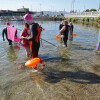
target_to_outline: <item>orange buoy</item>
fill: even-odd
[[[60,33],[56,35],[56,38],[58,38],[60,34]]]
[[[63,35],[61,35],[61,38],[63,38]]]
[[[34,65],[38,64],[40,62],[40,58],[36,57],[38,58],[33,58],[27,61],[25,64],[26,67],[34,67]]]
[[[45,30],[45,28],[41,29],[44,30]]]
[[[73,32],[73,36],[76,36],[78,34],[74,33]]]

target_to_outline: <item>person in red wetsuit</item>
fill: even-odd
[[[30,36],[27,38],[30,44],[30,47],[32,58],[34,58],[38,57],[38,54],[40,46],[40,35],[41,31],[40,33],[40,28],[39,24],[34,22],[32,19],[32,18],[31,14],[26,14],[24,17],[24,19],[26,22],[27,23],[30,25]],[[45,66],[42,61],[40,57],[40,62],[43,66],[44,67]],[[37,64],[35,68],[36,70],[37,68]]]
[[[29,41],[24,38],[27,37],[30,35],[29,30],[30,32],[29,27],[30,26],[26,23],[25,22],[24,28],[21,33],[20,38],[20,42],[19,42],[20,44],[22,39],[22,45],[25,49],[27,57],[29,57],[30,53],[31,55],[30,51],[30,47],[28,42]]]

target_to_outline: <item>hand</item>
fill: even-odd
[[[5,41],[4,37],[3,40],[4,41]]]
[[[27,37],[27,40],[31,39],[29,38],[31,37]]]
[[[21,41],[19,41],[19,44],[21,44]]]
[[[20,36],[19,40],[22,40]]]
[[[25,40],[27,40],[27,37],[24,37]]]
[[[26,38],[23,36],[21,36],[21,40],[24,40]]]

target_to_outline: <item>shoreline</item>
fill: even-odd
[[[87,17],[82,18],[72,17],[54,17],[46,16],[42,16],[40,17],[33,17],[33,20],[38,21],[57,21],[68,20],[66,21],[80,24],[90,25],[95,26],[97,27],[98,25],[98,20],[100,20],[100,17],[94,18],[93,18],[89,17],[91,18]],[[1,20],[0,21],[25,21],[19,17],[20,18],[16,17],[18,18],[14,19],[5,18]]]

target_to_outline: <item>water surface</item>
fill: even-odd
[[[56,34],[59,33],[58,27],[59,27],[60,22],[46,21],[38,21],[38,23],[42,25],[45,29],[46,30],[42,32],[42,38],[56,45],[57,47],[54,46],[44,41],[43,42],[43,47],[41,46],[39,53],[39,55],[43,60],[46,66],[46,68],[42,71],[41,72],[41,67],[40,63],[38,66],[39,72],[37,73],[32,73],[32,69],[31,68],[27,68],[23,65],[27,60],[25,53],[24,47],[20,47],[20,49],[16,49],[15,46],[19,44],[13,42],[13,46],[9,46],[7,41],[3,42],[2,39],[2,30],[5,26],[6,22],[1,21],[0,24],[0,34],[1,32],[0,39],[0,96],[1,100],[99,100],[100,98],[99,94],[100,88],[100,60],[100,55],[98,52],[97,55],[94,51],[96,47],[97,39],[99,33],[99,29],[95,27],[91,26],[84,26],[80,24],[74,24],[74,32],[78,34],[76,35],[78,36],[74,37],[73,41],[68,41],[68,47],[67,51],[63,46],[63,42],[62,44],[58,41],[56,39]],[[23,29],[24,22],[11,21],[11,25],[13,25],[18,29]],[[15,69],[19,66],[23,66],[23,67],[17,70]],[[20,30],[18,30],[18,36],[20,36]],[[17,64],[13,63],[17,61]]]

